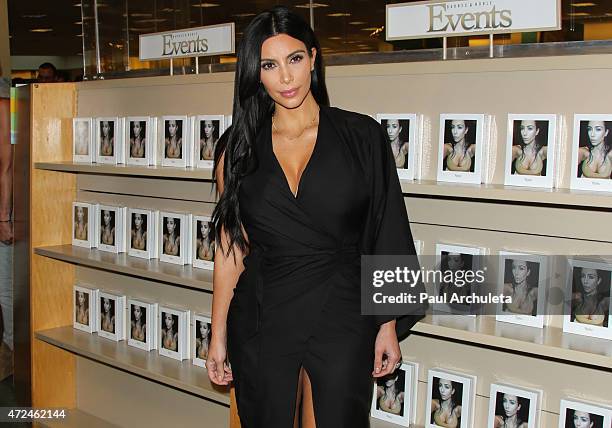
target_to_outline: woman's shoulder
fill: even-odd
[[[324,110],[333,118],[339,120],[333,124],[339,125],[338,124],[352,127],[353,126],[376,126],[380,127],[380,125],[375,119],[368,115],[361,113],[353,111],[347,110],[337,107],[326,106],[322,106],[323,110]]]

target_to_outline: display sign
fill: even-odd
[[[561,0],[452,0],[450,1],[428,1],[394,4],[386,5],[386,40],[396,40],[422,38],[443,37],[479,34],[489,34],[513,32],[529,32],[555,30],[561,30]]]
[[[145,34],[140,35],[139,40],[140,53],[139,56],[140,60],[150,60],[217,55],[235,53],[235,27],[234,23],[225,23],[216,25],[186,29],[184,30]]]

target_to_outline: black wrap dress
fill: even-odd
[[[239,416],[243,428],[292,428],[293,424],[299,371],[303,365],[311,380],[317,428],[360,428],[369,426],[369,411],[373,387],[371,374],[374,360],[374,344],[379,325],[395,316],[361,316],[360,293],[360,255],[365,254],[416,254],[391,149],[381,126],[369,116],[321,105],[315,146],[299,182],[297,195],[293,195],[280,165],[272,149],[271,118],[263,124],[256,139],[257,168],[242,181],[239,193],[239,207],[242,222],[250,240],[250,251],[244,258],[245,269],[238,280],[228,312],[228,357],[232,368]],[[397,324],[398,336],[403,337],[421,316],[399,317]]]

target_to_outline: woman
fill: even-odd
[[[521,410],[524,408],[522,403],[526,401],[526,407],[528,407],[529,402],[524,399],[524,398],[513,395],[507,393],[503,393],[502,401],[503,411],[504,415],[495,415],[494,422],[494,428],[529,428],[528,422],[524,422],[521,417]]]
[[[165,327],[162,328],[161,339],[162,337],[162,347],[172,351],[177,352],[178,348],[178,332],[174,332],[174,319],[172,313],[164,313],[164,321]]]
[[[455,120],[447,121],[447,125],[450,121],[450,132],[453,141],[449,143],[444,143],[444,170],[467,172],[474,172],[474,166],[473,159],[475,155],[476,145],[469,142],[467,138],[471,130],[465,120]]]
[[[115,323],[114,306],[114,302],[109,298],[103,298],[103,310],[101,324],[101,329],[106,332],[113,333],[115,332]]]
[[[107,245],[113,246],[115,241],[115,233],[114,220],[110,210],[103,210],[102,213],[101,243]]]
[[[215,147],[218,140],[218,138],[215,138],[215,134],[216,128],[212,120],[201,120],[200,156],[200,160],[213,160]]]
[[[90,139],[90,127],[89,123],[83,120],[76,121],[75,132],[75,155],[89,155]]]
[[[74,235],[75,239],[80,240],[88,240],[88,226],[86,212],[87,208],[80,206],[75,206],[75,216]]]
[[[130,140],[130,157],[135,158],[145,158],[145,153],[146,141],[144,137],[143,128],[145,126],[145,122],[141,121],[131,121]]]
[[[101,129],[100,152],[100,156],[113,156],[114,148],[114,141],[113,128],[110,121],[101,121]]]
[[[534,270],[530,267],[533,263],[518,259],[511,259],[512,267],[511,271],[512,275],[512,283],[504,283],[503,295],[511,297],[511,303],[503,303],[503,310],[514,313],[534,316],[537,315],[537,309],[538,287],[531,285],[530,280],[532,281],[531,274]]]
[[[171,159],[180,159],[182,156],[182,140],[180,127],[177,120],[167,120],[166,125],[165,150],[166,158]]]
[[[431,423],[444,428],[461,428],[461,414],[462,406],[455,401],[455,397],[462,395],[457,390],[461,385],[450,380],[440,378],[438,381],[438,388],[439,398],[432,398],[431,407]]]
[[[131,238],[131,248],[144,251],[146,250],[147,236],[146,223],[143,218],[143,214],[139,213],[134,213],[132,217]]]
[[[196,357],[202,359],[206,360],[208,356],[208,352],[210,340],[210,334],[211,332],[209,323],[201,321],[198,321],[199,325],[199,336],[196,340]]]
[[[578,159],[578,177],[597,178],[608,179],[612,178],[612,145],[607,139],[609,131],[605,121],[589,121],[587,125],[588,144],[579,148]]]
[[[213,213],[216,245],[213,278],[212,334],[207,367],[211,381],[222,386],[234,380],[238,411],[243,427],[291,427],[299,400],[309,404],[301,411],[310,427],[316,411],[317,425],[360,428],[368,426],[373,387],[371,377],[385,376],[399,366],[400,354],[397,334],[406,334],[421,315],[402,317],[396,326],[396,316],[362,316],[360,300],[360,254],[416,254],[393,157],[381,125],[370,117],[329,107],[318,42],[307,22],[281,5],[255,17],[244,31],[237,58],[232,124],[217,143],[214,170],[220,198]],[[414,290],[424,290],[421,282]],[[304,397],[299,391],[306,385]]]
[[[172,217],[167,217],[165,225],[165,232],[163,236],[163,250],[164,254],[174,256],[179,256],[180,252],[180,224],[177,226],[178,220]],[[177,234],[177,228],[179,229]]]
[[[402,132],[403,127],[400,125],[400,121],[397,119],[386,119],[386,130],[392,150],[395,161],[396,168],[406,168],[407,166],[409,147],[409,142],[400,142],[400,135]]]
[[[567,428],[604,428],[603,423],[603,416],[578,410],[568,409],[567,413],[569,417],[566,417],[566,424],[565,424]]]
[[[77,291],[77,300],[76,315],[76,319],[77,323],[84,325],[89,325],[89,312],[88,295],[82,291]]]
[[[392,376],[382,382],[381,382],[380,378],[377,382],[377,390],[378,408],[386,412],[403,416],[405,393],[402,391],[403,387],[403,383],[400,379],[400,372],[398,371]]]
[[[145,309],[138,305],[133,305],[133,310],[131,324],[131,338],[142,342],[146,342],[146,318]]]
[[[537,140],[542,128],[542,123],[534,120],[522,120],[520,123],[520,134],[522,141],[520,144],[513,145],[512,150],[512,173],[522,175],[535,175],[539,176],[546,175],[545,162],[547,155],[547,147]]]
[[[214,242],[210,236],[210,226],[209,222],[205,221],[200,221],[200,228],[197,239],[196,243],[197,253],[197,258],[203,260],[212,261],[214,256]]]
[[[610,273],[602,270],[586,268],[579,268],[580,274],[580,287],[577,291],[575,286],[572,298],[572,321],[584,324],[588,324],[603,327],[607,327],[608,323],[610,296],[605,296],[600,292],[600,288],[609,290],[610,284],[609,280],[604,282],[604,275],[610,278]]]
[[[473,256],[469,254],[451,253],[443,251],[441,254],[442,258],[440,266],[440,270],[443,276],[440,285],[440,290],[439,295],[444,297],[445,302],[451,307],[464,311],[470,309],[470,305],[457,300],[471,295],[471,284],[466,281],[460,282],[460,278],[465,277],[465,271],[471,269],[473,264]]]

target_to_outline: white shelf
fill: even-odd
[[[189,265],[178,265],[162,262],[156,259],[148,260],[129,256],[125,253],[116,254],[102,251],[69,245],[58,245],[60,246],[41,247],[35,248],[34,253],[43,256],[75,264],[104,270],[148,279],[212,292],[212,270],[195,268]]]
[[[406,180],[400,180],[402,191],[405,194],[421,196],[422,195],[464,199],[475,199],[495,201],[506,201],[512,203],[520,203],[568,206],[583,209],[587,208],[596,209],[612,209],[612,194],[604,192],[582,191],[563,189],[543,189],[513,186],[476,184],[467,184],[440,182],[429,180],[414,181]]]
[[[546,327],[540,329],[496,321],[493,316],[480,316],[476,319],[449,315],[427,315],[424,319],[415,325],[412,330],[415,333],[463,342],[469,344],[498,348],[508,352],[517,352],[535,356],[560,360],[576,364],[593,366],[608,370],[612,370],[612,341],[565,333],[560,328],[552,327]]]
[[[143,166],[98,164],[77,163],[66,161],[64,162],[36,162],[34,165],[35,169],[63,172],[94,174],[111,175],[138,176],[181,179],[196,180],[212,180],[212,168],[185,168],[154,166]]]
[[[76,330],[71,326],[67,326],[35,332],[35,338],[72,353],[169,386],[224,405],[229,406],[230,400],[229,388],[213,385],[209,380],[206,369],[192,364],[191,359],[180,361],[158,355],[156,350],[148,352],[127,345],[126,341],[115,342],[92,334]]]

